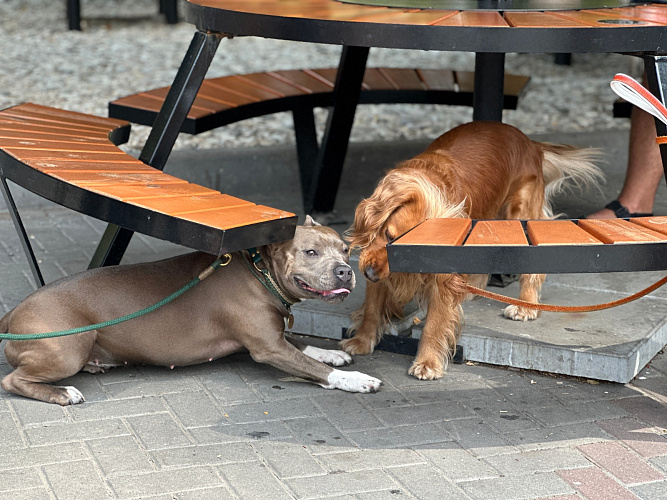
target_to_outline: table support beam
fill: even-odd
[[[163,170],[181,128],[194,101],[222,38],[222,34],[197,31],[194,36],[161,110],[156,119],[139,159],[146,164],[158,169]],[[92,268],[119,264],[130,242],[133,232],[113,224],[109,224],[89,265]]]
[[[318,156],[310,177],[302,171],[301,180],[307,184],[302,186],[302,190],[305,194],[304,199],[304,209],[306,213],[315,212],[329,212],[333,210],[336,195],[341,176],[362,83],[369,51],[369,47],[344,46],[342,53],[334,89],[334,105],[330,110],[326,127],[319,150]]]
[[[473,120],[502,121],[502,117],[504,94],[504,73],[505,53],[497,53],[477,52],[475,58],[475,70],[473,104]]]

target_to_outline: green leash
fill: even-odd
[[[227,265],[231,262],[232,258],[231,254],[225,254],[222,259],[217,259],[200,274],[183,287],[157,303],[142,310],[114,319],[88,326],[55,332],[34,334],[22,334],[0,333],[0,340],[35,340],[73,335],[115,325],[140,317],[156,310],[172,301],[195,286],[219,268]]]

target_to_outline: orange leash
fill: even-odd
[[[607,309],[629,303],[642,297],[663,286],[667,281],[667,275],[657,282],[642,290],[625,298],[605,303],[585,306],[564,306],[534,303],[516,299],[492,292],[467,284],[466,287],[468,291],[474,294],[497,301],[512,305],[545,311],[574,313],[581,312],[589,312]]]

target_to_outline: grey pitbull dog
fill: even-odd
[[[191,290],[156,311],[128,322],[69,336],[48,339],[8,341],[5,350],[7,360],[15,370],[2,379],[2,389],[42,401],[65,405],[84,402],[83,395],[74,387],[49,384],[83,371],[98,373],[112,367],[133,364],[182,366],[211,361],[246,348],[255,361],[270,364],[290,374],[309,380],[326,388],[358,392],[376,392],[381,384],[380,380],[362,373],[338,370],[326,365],[342,366],[351,363],[351,357],[344,352],[315,348],[285,337],[285,320],[290,314],[282,299],[295,302],[305,299],[318,299],[331,303],[340,303],[355,286],[355,277],[348,263],[349,250],[335,230],[315,223],[309,216],[303,226],[298,226],[293,240],[265,246],[258,249],[262,259],[258,266],[267,268],[284,297],[280,298],[262,283],[244,253],[234,253],[228,265],[217,270]],[[132,313],[156,303],[189,282],[211,264],[215,257],[202,253],[192,253],[156,262],[94,269],[56,281],[36,291],[0,320],[0,332],[19,334],[51,332],[95,324]]]

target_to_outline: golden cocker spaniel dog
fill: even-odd
[[[502,123],[477,121],[459,126],[439,137],[422,153],[390,170],[379,183],[373,194],[358,205],[349,235],[351,247],[360,247],[359,267],[368,280],[364,305],[352,315],[354,336],[341,342],[342,348],[350,354],[366,354],[373,351],[392,317],[401,317],[404,305],[416,297],[428,311],[417,355],[408,373],[420,379],[436,379],[442,377],[458,339],[462,317],[461,303],[467,298],[466,283],[486,285],[487,275],[390,273],[385,245],[428,218],[468,217],[475,219],[553,219],[551,199],[568,185],[595,185],[602,174],[593,163],[600,151],[532,141],[517,128]],[[532,274],[520,276],[520,299],[537,303],[545,275]],[[504,311],[505,316],[514,320],[525,321],[537,318],[539,311],[509,305]]]

